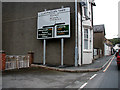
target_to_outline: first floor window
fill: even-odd
[[[87,7],[85,5],[84,10],[84,16],[87,16]]]

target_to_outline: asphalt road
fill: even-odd
[[[96,75],[94,75],[95,77],[87,82],[84,86],[84,88],[112,88],[117,89],[115,88],[119,89],[118,88],[120,89],[120,70],[118,70],[116,60],[116,58],[114,58],[114,59],[109,67],[106,72],[101,71],[96,73]]]

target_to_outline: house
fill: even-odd
[[[110,41],[105,38],[104,42],[105,40],[104,45],[104,56],[108,56],[113,54],[113,45]]]
[[[105,32],[105,28],[104,24],[100,24],[102,25],[94,25],[93,29],[94,31],[93,39],[94,38],[93,40],[94,44],[93,43],[94,51],[94,59],[96,59],[100,57],[104,56],[104,42]]]
[[[33,51],[34,53],[34,59],[33,63],[40,64],[49,65],[53,65],[57,66],[62,65],[71,65],[78,66],[84,64],[88,64],[92,63],[93,57],[93,7],[95,4],[93,0],[84,0],[86,1],[75,3],[77,2],[24,2],[2,2],[2,19],[3,35],[3,40],[2,44],[3,48],[2,49],[8,54],[14,55],[19,54],[17,55],[25,54],[29,51]],[[67,30],[63,29],[65,25],[67,21],[69,26],[69,30]],[[60,12],[64,12],[66,11],[68,12],[63,14],[65,15],[69,15],[67,17],[63,16]],[[42,14],[44,16],[48,15],[49,16],[45,18],[47,19],[41,18],[40,18]],[[49,21],[51,20],[55,21],[55,23],[51,23],[51,25],[47,22],[51,22]],[[63,20],[65,23],[59,23],[59,20]],[[62,36],[63,33],[64,35],[66,31],[67,33],[68,34]],[[41,25],[46,25],[41,28],[40,24]],[[48,23],[50,28],[51,27],[50,29],[47,25]],[[60,36],[58,38],[58,35],[62,35]],[[48,35],[48,31],[49,29],[49,34]],[[57,30],[61,30],[62,31],[57,31]]]

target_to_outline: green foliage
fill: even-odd
[[[109,40],[111,41],[113,45],[118,44],[120,44],[120,38],[114,38]]]

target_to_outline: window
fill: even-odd
[[[87,16],[87,8],[88,7],[84,6],[84,16]]]
[[[84,15],[82,16],[86,16],[84,17],[88,16],[88,1],[86,0],[85,3],[84,8],[83,6],[83,11]]]
[[[92,31],[90,29],[90,50],[92,47]]]
[[[88,49],[88,29],[84,29],[84,49]]]
[[[85,27],[84,32],[84,50],[91,50],[92,48],[92,31],[90,29],[86,29]]]

